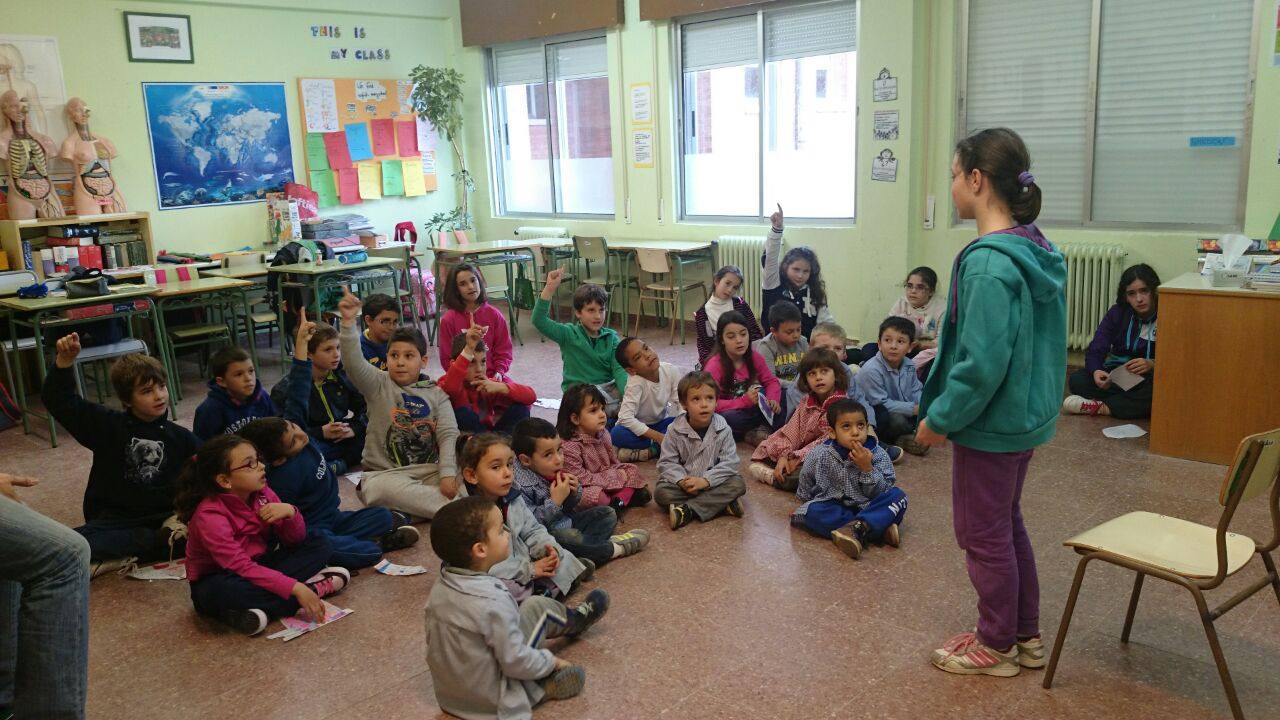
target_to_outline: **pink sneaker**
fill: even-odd
[[[350,573],[344,568],[336,566],[329,566],[322,569],[306,583],[318,597],[323,598],[337,594],[342,591],[350,581]]]
[[[966,632],[955,636],[946,642],[943,647],[934,651],[931,660],[934,665],[944,671],[955,674],[972,675],[980,674],[1001,677],[1013,677],[1019,674],[1021,667],[1019,663],[1019,652],[1016,645],[1005,652],[998,651],[983,644],[973,632]]]

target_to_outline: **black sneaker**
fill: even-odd
[[[334,477],[340,477],[346,474],[349,468],[346,462],[340,459],[327,462],[329,471],[331,472]]]
[[[670,526],[672,530],[676,530],[688,524],[694,519],[695,515],[686,505],[674,503],[669,506],[668,511]]]
[[[634,490],[630,507],[636,507],[646,505],[652,500],[652,493],[645,487]]]
[[[384,553],[399,550],[412,546],[420,540],[420,532],[410,524],[404,524],[380,537],[378,541]]]
[[[602,617],[607,612],[609,605],[609,594],[602,589],[595,589],[588,594],[585,600],[576,607],[569,611],[566,628],[565,635],[572,638],[579,636]]]
[[[252,636],[259,634],[267,627],[268,618],[265,612],[257,608],[245,610],[229,610],[223,613],[221,617],[222,622],[245,635]]]
[[[740,498],[736,498],[725,506],[724,513],[733,517],[740,518],[744,516],[744,510]]]
[[[596,563],[586,557],[577,559],[584,565],[584,569],[575,580],[578,582],[584,582],[589,581],[593,577],[597,567]]]
[[[585,669],[580,666],[574,665],[554,671],[551,675],[538,681],[544,692],[545,699],[558,700],[570,698],[579,694],[585,685]]]

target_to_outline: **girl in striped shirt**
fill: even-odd
[[[579,509],[609,504],[620,515],[627,508],[647,504],[652,497],[647,485],[634,464],[620,462],[610,439],[605,411],[606,398],[597,387],[587,384],[577,384],[569,387],[562,400],[557,423],[557,431],[563,440],[562,450],[564,458],[563,470],[579,479],[582,495],[578,503]]]

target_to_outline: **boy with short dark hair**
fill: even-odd
[[[868,543],[882,542],[893,547],[900,545],[900,526],[907,508],[906,494],[895,486],[896,479],[891,460],[874,436],[868,435],[867,410],[854,400],[843,398],[827,406],[829,439],[808,453],[804,462],[795,496],[805,503],[793,512],[790,523],[820,537],[831,539],[840,550],[853,559],[858,559]]]
[[[532,596],[517,605],[500,580],[488,574],[489,570],[509,557],[511,536],[495,503],[483,497],[465,497],[444,506],[432,521],[430,534],[433,551],[444,561],[439,579],[434,583],[425,610],[427,660],[437,701],[443,711],[462,718],[531,718],[532,708],[545,699],[563,699],[579,694],[585,682],[585,670],[539,648],[543,640],[563,635],[576,638],[603,614],[608,601],[598,610],[588,602],[569,612],[559,601],[541,596]]]
[[[915,336],[915,324],[907,318],[894,316],[882,321],[879,330],[877,355],[866,361],[855,377],[859,388],[876,417],[876,433],[884,443],[900,445],[906,452],[924,456],[930,448],[917,442],[914,435],[918,422],[919,404],[923,388],[913,360],[907,356]]]
[[[608,294],[603,287],[590,283],[582,284],[573,294],[573,310],[577,323],[560,323],[549,319],[550,302],[563,277],[564,269],[558,268],[549,272],[541,295],[532,312],[532,322],[541,333],[560,347],[563,366],[562,392],[579,383],[599,386],[607,398],[606,411],[610,417],[616,417],[619,403],[628,381],[627,373],[617,362],[615,351],[619,343],[619,333],[606,327]]]
[[[769,333],[752,344],[753,349],[762,355],[777,378],[785,384],[794,384],[798,375],[800,361],[809,348],[809,342],[802,333],[802,321],[803,317],[799,308],[789,301],[780,301],[769,309]]]
[[[387,370],[387,353],[392,334],[400,327],[403,311],[397,300],[386,294],[374,293],[363,300],[362,313],[365,329],[360,335],[360,348],[362,356],[371,364],[380,370]]]
[[[741,518],[744,513],[740,498],[746,493],[746,486],[739,472],[740,460],[731,428],[723,417],[715,413],[718,385],[710,373],[699,371],[683,376],[678,385],[678,399],[684,411],[669,427],[663,442],[654,494],[656,505],[667,508],[671,529],[676,530],[697,518],[704,522],[723,514]]]
[[[670,363],[660,361],[656,353],[643,341],[634,337],[624,337],[615,349],[615,358],[628,374],[629,378],[619,407],[617,421],[611,431],[611,440],[622,462],[642,462],[657,456],[666,430],[679,413],[678,384],[686,371]]]
[[[170,536],[185,537],[185,528],[173,517],[176,479],[182,467],[202,443],[194,433],[168,419],[169,399],[165,369],[155,358],[138,354],[124,355],[111,367],[110,380],[125,411],[116,411],[88,401],[77,395],[74,365],[81,348],[78,333],[72,333],[57,340],[55,360],[41,391],[42,400],[53,417],[83,446],[92,451],[93,458],[83,502],[84,525],[75,528],[89,543],[92,572],[95,576],[123,566],[130,559],[148,561],[183,552],[170,544]]]
[[[239,346],[228,346],[217,351],[209,360],[211,378],[208,383],[208,395],[195,411],[192,430],[204,441],[223,434],[232,434],[245,425],[257,418],[277,416],[277,410],[269,395],[262,387],[249,353]]]
[[[451,364],[439,381],[439,385],[449,396],[460,431],[464,433],[498,432],[510,434],[518,422],[530,416],[530,407],[537,399],[536,393],[531,387],[517,383],[502,373],[489,373],[487,363],[487,347],[482,339],[484,328],[473,323],[467,331],[454,337],[451,344]]]

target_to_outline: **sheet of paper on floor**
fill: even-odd
[[[1121,425],[1104,428],[1102,432],[1107,437],[1116,439],[1133,438],[1141,437],[1147,434],[1147,431],[1136,425],[1132,424]]]
[[[126,575],[131,578],[150,581],[155,580],[185,580],[187,576],[185,560],[181,559],[171,562],[162,562],[147,566],[136,567]]]
[[[326,617],[324,622],[318,624],[304,617],[304,611],[300,610],[298,615],[281,618],[281,623],[285,626],[285,630],[279,631],[268,636],[268,639],[282,639],[286,642],[300,636],[345,617],[353,612],[349,609],[339,608],[326,601],[322,601],[324,606]]]
[[[399,565],[384,559],[374,566],[374,569],[381,574],[397,576],[407,576],[427,573],[429,570],[425,567],[418,565]]]
[[[342,476],[349,481],[358,488],[363,478],[363,472],[353,472]]]
[[[545,408],[559,411],[561,400],[557,398],[539,398],[535,401],[534,405]]]

